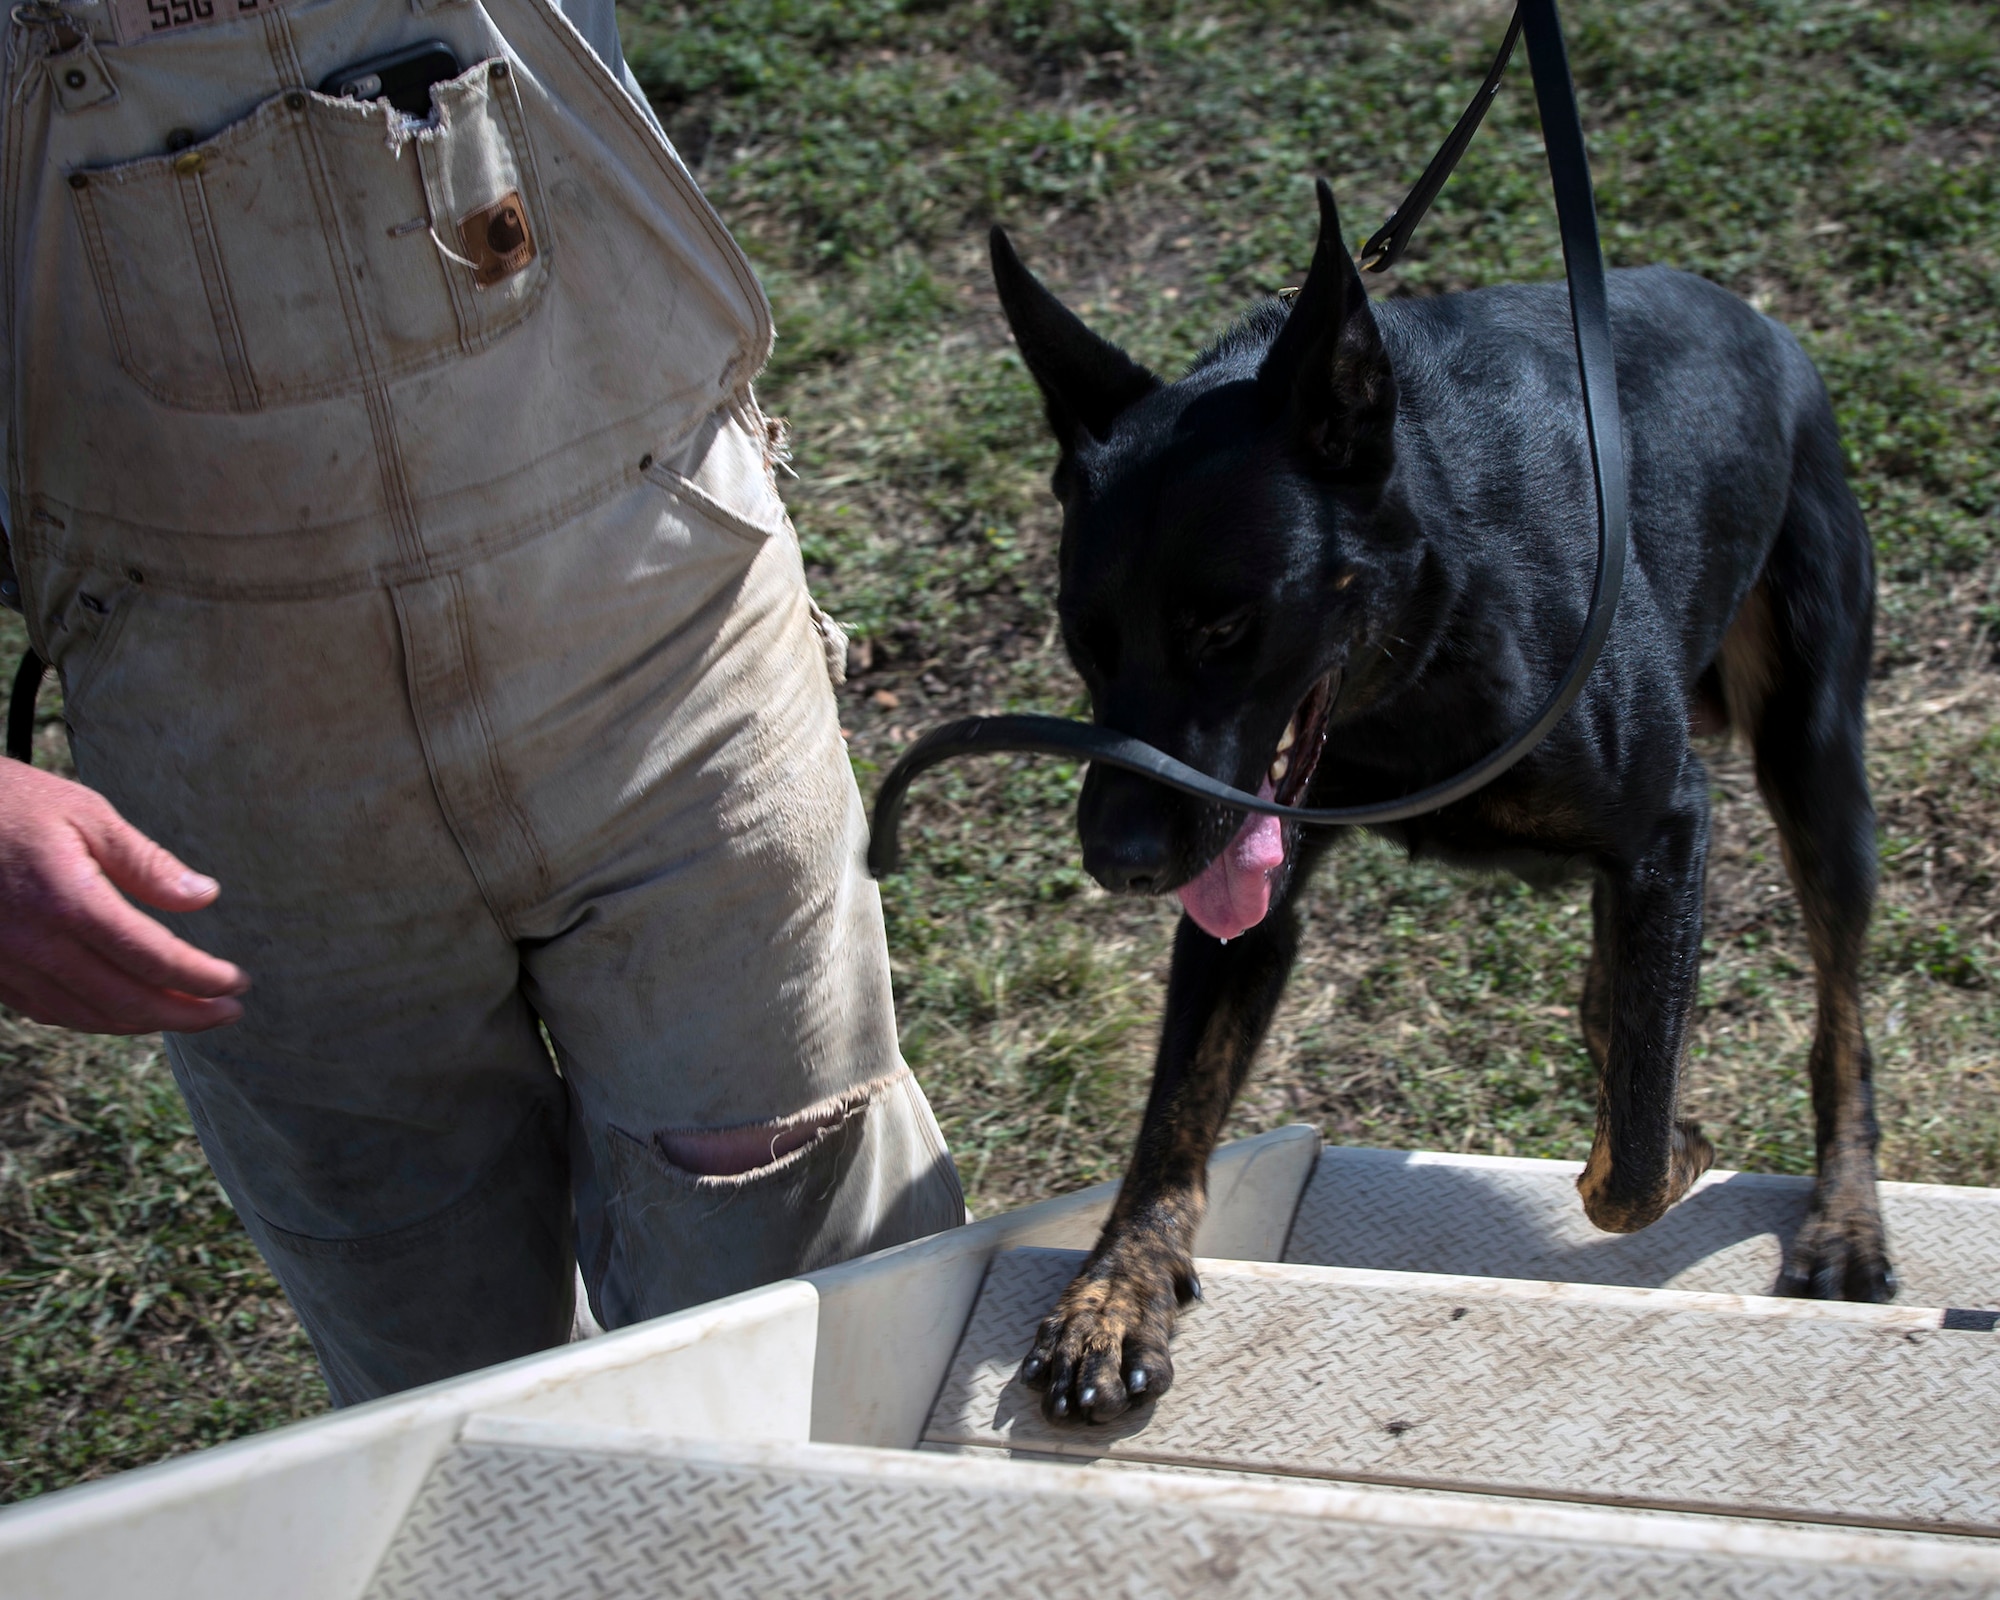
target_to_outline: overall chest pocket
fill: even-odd
[[[274,97],[217,135],[160,157],[71,173],[69,185],[117,358],[127,375],[168,405],[199,411],[246,411],[340,394],[482,348],[530,315],[545,288],[553,245],[513,74],[507,62],[494,59],[434,88],[435,116],[415,124],[383,104],[357,104],[296,89]]]

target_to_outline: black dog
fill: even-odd
[[[1322,808],[1391,800],[1468,768],[1531,717],[1566,665],[1586,612],[1597,525],[1564,288],[1514,286],[1370,306],[1322,182],[1317,254],[1297,300],[1257,305],[1168,385],[1088,329],[1023,267],[1000,229],[991,238],[999,297],[1060,445],[1060,624],[1098,720],[1239,787]],[[1790,1292],[1881,1301],[1895,1293],[1877,1206],[1873,1102],[1857,981],[1874,889],[1874,819],[1862,759],[1873,606],[1871,551],[1820,377],[1789,333],[1716,286],[1676,271],[1613,273],[1610,304],[1630,472],[1631,561],[1609,643],[1577,703],[1533,754],[1470,799],[1384,831],[1418,855],[1545,880],[1591,871],[1595,943],[1582,991],[1582,1031],[1601,1074],[1596,1138],[1578,1188],[1593,1223],[1620,1233],[1653,1223],[1713,1161],[1710,1143],[1675,1111],[1702,936],[1709,785],[1690,728],[1732,726],[1748,739],[1803,910],[1817,975],[1818,1021],[1810,1062],[1820,1168],[1810,1216],[1783,1266]],[[1107,889],[1183,899],[1155,1077],[1135,1153],[1110,1221],[1021,1367],[1051,1416],[1104,1420],[1167,1388],[1175,1308],[1197,1290],[1191,1262],[1208,1158],[1289,975],[1299,927],[1286,893],[1325,852],[1329,836],[1191,800],[1142,778],[1093,766],[1078,807],[1085,866]]]

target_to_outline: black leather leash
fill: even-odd
[[[46,670],[45,663],[32,648],[22,658],[11,688],[8,707],[5,742],[5,752],[8,757],[24,763],[32,763],[33,747],[33,726],[36,698]]]
[[[965,718],[939,727],[919,739],[894,765],[876,796],[867,865],[877,878],[899,869],[898,825],[908,785],[920,773],[948,759],[1009,751],[1056,755],[1121,768],[1205,800],[1306,825],[1362,825],[1394,822],[1433,812],[1480,789],[1527,755],[1569,710],[1604,647],[1620,593],[1627,551],[1626,483],[1605,279],[1585,144],[1555,0],[1522,0],[1485,82],[1406,200],[1364,248],[1361,266],[1378,272],[1394,262],[1485,115],[1519,34],[1525,33],[1563,246],[1599,523],[1597,569],[1583,631],[1564,675],[1536,715],[1487,757],[1457,776],[1388,803],[1332,808],[1289,807],[1235,788],[1127,735],[1093,724],[1033,714]]]
[[[1522,11],[1517,5],[1500,48],[1481,87],[1415,185],[1381,229],[1366,241],[1357,260],[1360,271],[1383,272],[1399,260],[1416,228],[1457,165],[1495,97],[1522,30]]]

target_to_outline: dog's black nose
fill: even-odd
[[[1085,870],[1105,888],[1115,893],[1150,894],[1162,891],[1170,881],[1173,855],[1172,794],[1134,775],[1093,768],[1087,777],[1079,803],[1078,821]]]
[[[1125,858],[1123,853],[1113,847],[1093,849],[1086,846],[1084,857],[1085,868],[1102,886],[1115,893],[1150,895],[1165,881],[1164,863],[1150,859],[1134,861]]]

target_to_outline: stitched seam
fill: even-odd
[[[408,583],[426,576],[456,572],[552,533],[629,487],[637,474],[633,468],[623,467],[573,494],[482,539],[465,544],[440,557],[423,557],[396,567],[371,569],[334,581],[275,581],[265,584],[230,582],[197,583],[180,581],[168,573],[149,574],[149,581],[160,591],[203,599],[290,600],[326,598]],[[32,548],[38,556],[74,566],[121,575],[132,562],[124,555],[78,554],[56,543],[34,540],[25,528],[17,532],[18,548]],[[156,528],[97,512],[84,512],[45,495],[37,503],[91,518],[102,526],[125,529],[147,538],[169,540],[186,536],[184,530]],[[332,534],[366,525],[367,519],[352,519],[320,531]],[[281,531],[241,536],[248,539],[281,541],[287,536]],[[565,446],[529,464],[532,469],[574,447]]]
[[[320,223],[356,362],[365,380],[364,394],[391,526],[407,557],[429,568],[405,466],[394,434],[392,410],[375,361],[372,343],[351,280],[352,265],[330,196],[332,183],[317,132],[310,117],[301,117],[295,128],[306,170],[308,186]],[[281,10],[268,13],[267,31],[274,60],[282,54],[294,69],[298,65],[288,21]]]
[[[327,198],[329,180],[309,124],[302,124],[298,134],[308,168],[308,179],[337,286],[354,356],[363,376],[362,393],[372,433],[390,526],[407,558],[428,567],[401,456],[394,434],[394,420],[385,388],[379,380],[371,345],[348,279],[349,261]]]
[[[543,203],[543,189],[538,160],[520,99],[517,70],[510,63],[510,71],[497,98],[500,114],[512,141],[524,188],[524,198],[530,209],[531,221],[537,230],[536,243],[538,256],[544,264],[543,281],[547,282],[557,253],[557,241],[551,218]]]
[[[782,524],[761,525],[733,510],[690,479],[672,469],[657,463],[642,473],[643,477],[672,497],[686,502],[703,514],[722,524],[725,529],[757,547],[783,531]]]
[[[77,216],[97,284],[101,305],[112,340],[114,352],[121,366],[131,373],[135,365],[125,315],[118,293],[91,186],[72,190]]]
[[[395,566],[376,566],[336,580],[247,582],[181,580],[168,571],[149,571],[149,582],[160,592],[207,600],[289,601],[343,596],[410,583],[426,576],[457,572],[556,532],[633,484],[640,477],[635,467],[622,467],[535,513],[501,525],[486,537],[465,543],[438,557],[427,556]],[[13,531],[14,548],[66,566],[120,576],[134,563],[128,553],[75,552],[60,541],[37,539],[31,523]],[[198,537],[189,530],[158,527],[86,509],[41,493],[34,503],[144,538],[163,542]],[[629,423],[629,419],[539,456],[519,470],[527,473]],[[689,423],[660,448],[670,454],[706,421],[706,414]],[[317,530],[328,537],[365,527],[372,518],[355,518]],[[295,536],[283,530],[240,535],[247,540],[282,541]],[[217,543],[237,536],[214,536]],[[24,492],[16,503],[28,503]]]
[[[63,677],[64,712],[69,719],[87,718],[91,691],[115,653],[130,616],[139,599],[139,594],[135,590],[124,595],[113,614],[99,630],[91,647],[87,671],[73,683],[66,673]]]
[[[244,380],[253,407],[262,407],[262,398],[243,337],[241,323],[234,305],[233,290],[217,244],[216,249],[216,269],[223,303],[237,358],[241,365]],[[201,186],[201,200],[204,217],[209,223],[213,239],[213,226],[206,190],[206,178],[197,179]]]
[[[28,42],[26,25],[17,22],[7,30],[5,72],[0,74],[0,91],[6,95],[6,136],[0,143],[0,161],[4,161],[4,193],[0,201],[0,287],[0,325],[9,351],[18,351],[14,323],[19,207],[23,186],[21,165],[26,95],[16,88]],[[20,388],[17,372],[6,386],[9,503],[18,524],[30,520],[20,514],[28,499],[24,432],[16,403]],[[50,648],[39,621],[39,599],[31,566],[21,555],[21,528],[8,531],[7,540],[19,587],[22,614],[31,647],[46,660]]]
[[[429,662],[421,650],[417,632],[410,617],[402,588],[390,589],[404,649],[405,687],[435,800],[489,911],[503,928],[509,924],[499,909],[499,896],[466,841],[472,831],[454,803],[448,787],[439,777],[441,762],[430,728],[431,698],[428,690]]]
[[[389,523],[405,558],[420,572],[429,575],[435,570],[424,546],[395,429],[395,420],[385,386],[371,383],[362,393],[373,439]]]
[[[525,320],[526,312],[486,332],[475,333],[470,342],[450,342],[437,350],[403,356],[391,361],[375,361],[375,374],[387,382],[429,370],[485,349]],[[267,407],[349,397],[367,390],[369,379],[348,375],[309,382],[257,381],[261,403]],[[137,366],[121,359],[120,365],[129,379],[150,397],[174,409],[198,413],[226,413],[235,409],[230,398],[219,394],[181,393],[162,386]],[[540,304],[539,290],[529,307]]]
[[[478,674],[478,659],[474,648],[460,576],[454,572],[446,580],[465,678],[467,697],[478,727],[489,783],[501,809],[514,826],[518,844],[534,865],[537,891],[546,895],[553,887],[553,873],[538,841],[507,782],[499,760],[497,742]]]
[[[453,1226],[489,1203],[508,1167],[536,1127],[547,1123],[547,1111],[538,1104],[526,1116],[492,1162],[477,1176],[469,1188],[434,1213],[399,1227],[347,1239],[325,1239],[284,1229],[258,1213],[258,1221],[280,1244],[295,1254],[323,1258],[336,1258],[397,1251],[422,1243]]]
[[[301,118],[294,128],[311,198],[320,221],[322,237],[362,385],[391,527],[407,558],[421,563],[425,558],[393,434],[386,394],[382,391],[370,341],[350,281],[351,266],[329,197],[331,181],[324,167],[324,156],[309,120]],[[266,31],[276,35],[283,27],[281,12],[272,12]],[[288,31],[284,42],[289,52]]]
[[[224,275],[203,179],[198,172],[181,180],[178,191],[210,312],[219,354],[231,387],[233,408],[240,411],[257,409],[257,397]]]
[[[265,12],[263,19],[267,50],[274,69],[278,76],[278,85],[281,90],[289,85],[303,87],[305,80],[303,66],[296,49],[296,42],[288,21],[281,8]]]

